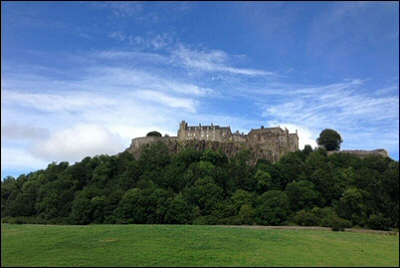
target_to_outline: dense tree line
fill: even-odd
[[[249,165],[249,150],[242,150],[233,158],[229,159],[221,151],[187,149],[175,154],[170,153],[163,142],[146,146],[137,160],[128,151],[114,156],[103,155],[87,158],[70,166],[68,162],[52,163],[45,169],[21,175],[17,178],[7,177],[1,183],[1,214],[3,222],[66,224],[114,223],[167,224],[236,224],[279,225],[296,224],[306,226],[326,226],[342,228],[355,226],[386,230],[399,227],[399,162],[379,156],[370,156],[363,158],[344,153],[328,155],[323,148],[313,150],[308,144],[303,150],[287,154],[274,164],[264,159],[259,159],[256,165]]]

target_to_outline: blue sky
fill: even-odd
[[[181,120],[186,120],[189,125],[208,125],[213,123],[246,133],[253,128],[276,126],[286,127],[292,132],[298,130],[301,150],[306,143],[316,147],[315,141],[323,129],[330,128],[339,132],[343,139],[341,149],[386,149],[394,160],[399,160],[399,2],[13,2],[1,1],[1,176],[15,176],[45,168],[52,162],[68,161],[73,164],[87,156],[102,154],[115,155],[129,146],[132,138],[143,136],[151,130],[175,136]]]

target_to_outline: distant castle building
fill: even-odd
[[[284,154],[288,152],[293,152],[299,149],[299,138],[296,129],[296,133],[289,133],[288,129],[283,129],[279,127],[264,128],[262,125],[260,129],[253,129],[246,135],[238,131],[232,134],[230,127],[221,127],[218,125],[213,125],[203,126],[200,124],[197,126],[189,126],[185,121],[181,121],[178,133],[178,140],[200,140],[224,142],[240,142],[247,143],[250,145],[258,145],[263,149],[273,151],[280,155]]]
[[[159,142],[163,142],[172,150],[176,150],[178,145],[190,146],[191,141],[199,141],[197,149],[206,148],[219,148],[229,155],[233,154],[241,148],[252,148],[257,158],[262,157],[274,162],[278,161],[280,157],[288,153],[299,150],[299,138],[297,133],[289,133],[288,129],[283,129],[279,127],[264,128],[262,125],[260,129],[253,129],[247,134],[236,132],[232,133],[230,126],[222,127],[214,124],[203,126],[200,124],[197,126],[190,126],[183,120],[179,126],[177,136],[171,137],[172,136],[156,137],[153,136],[147,137],[134,138],[130,146],[127,151],[137,154],[141,146],[148,144]]]
[[[258,129],[251,129],[248,134],[236,132],[232,133],[230,126],[226,126],[222,127],[214,124],[203,126],[200,124],[196,126],[190,126],[184,121],[182,121],[177,132],[177,136],[173,136],[155,137],[156,136],[134,138],[129,148],[125,150],[137,154],[140,152],[140,147],[146,144],[161,142],[167,145],[171,151],[186,148],[194,144],[190,141],[198,141],[196,148],[200,150],[207,148],[222,149],[228,155],[233,155],[241,148],[247,148],[252,149],[256,159],[260,158],[264,158],[274,162],[278,161],[280,157],[290,152],[294,152],[299,150],[299,139],[297,129],[295,133],[289,133],[288,129],[279,127],[264,128],[264,126]],[[355,150],[333,151],[328,151],[327,154],[330,155],[337,153],[347,153],[355,155],[362,158],[371,155],[379,155],[383,157],[389,157],[388,151],[382,149],[374,150]]]

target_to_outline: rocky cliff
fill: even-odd
[[[270,150],[267,150],[259,145],[249,145],[248,143],[240,142],[220,142],[216,141],[194,140],[179,140],[174,137],[145,137],[143,138],[137,138],[132,140],[130,147],[125,150],[133,154],[137,160],[143,148],[152,144],[160,142],[166,145],[170,153],[178,153],[183,150],[190,148],[199,151],[203,151],[207,149],[210,149],[218,151],[222,151],[228,158],[232,158],[236,156],[240,151],[248,149],[250,154],[250,164],[255,164],[259,158],[265,158],[273,163],[277,162],[281,155],[275,153]]]

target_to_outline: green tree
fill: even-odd
[[[330,129],[325,129],[320,133],[319,137],[316,141],[319,146],[323,146],[327,151],[338,151],[340,150],[340,146],[343,141],[340,134],[334,130]]]
[[[148,216],[146,211],[147,207],[147,198],[144,194],[142,189],[134,188],[127,191],[124,195],[116,211],[116,215],[125,223],[138,223],[143,224],[147,223],[147,216]]]
[[[301,226],[317,226],[320,224],[320,220],[313,212],[306,210],[301,210],[297,212],[294,217],[294,221]]]
[[[192,222],[192,212],[193,208],[185,199],[182,194],[179,194],[174,197],[166,211],[164,222],[170,224],[187,224]]]
[[[281,169],[282,175],[280,183],[281,190],[285,189],[287,184],[297,179],[299,175],[303,174],[303,161],[301,157],[302,152],[298,151],[296,152],[290,152],[279,159],[279,160],[276,165]]]
[[[253,204],[253,194],[247,191],[240,189],[238,189],[231,197],[231,199],[236,210],[239,211],[243,205],[248,204],[246,205],[252,206]]]
[[[90,199],[86,197],[79,195],[74,201],[72,207],[71,219],[72,223],[81,225],[85,225],[91,223],[92,220],[93,206]]]
[[[286,188],[292,211],[298,211],[304,209],[309,209],[313,208],[319,194],[315,190],[314,184],[310,181],[303,180],[298,182],[294,181],[288,184]]]
[[[367,211],[368,207],[367,205],[367,201],[369,197],[369,193],[361,189],[354,187],[346,190],[343,195],[340,199],[338,206],[338,214],[345,219],[350,220],[354,226],[355,225],[364,226],[366,223],[368,218]]]
[[[254,176],[257,181],[257,191],[260,195],[261,194],[270,189],[272,185],[272,180],[271,175],[267,172],[260,169],[258,169],[255,174]]]
[[[287,220],[287,218],[290,212],[290,203],[286,193],[282,191],[276,190],[270,190],[259,196],[256,209],[256,214],[258,218],[257,220],[257,224],[266,225],[276,225],[274,226],[280,225]]]
[[[170,202],[172,201],[173,196],[173,192],[159,188],[155,188],[145,192],[147,195],[147,223],[152,224],[160,224],[164,223],[165,216]]]
[[[248,204],[244,204],[240,209],[239,213],[238,214],[242,224],[253,224],[255,219],[256,210]]]
[[[157,131],[152,131],[148,133],[145,135],[148,137],[162,137],[162,134]]]
[[[202,215],[210,215],[217,203],[223,199],[223,189],[215,184],[214,180],[208,176],[204,176],[206,177],[197,179],[193,186],[184,189],[183,193],[186,199],[192,204],[199,207]]]

